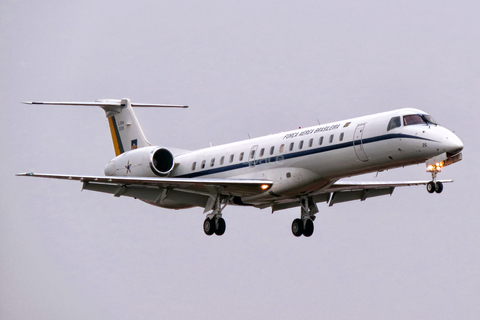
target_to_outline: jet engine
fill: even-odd
[[[175,166],[174,157],[170,150],[166,148],[154,146],[155,147],[145,147],[125,152],[110,161],[105,168],[105,175],[110,176],[134,176],[145,177],[168,176]]]

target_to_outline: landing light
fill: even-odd
[[[443,166],[444,166],[444,162],[439,162],[434,165],[430,165],[427,167],[427,171],[431,172],[435,171],[440,172]]]
[[[266,190],[271,187],[269,186],[271,185],[266,184],[262,184],[264,185],[261,185],[261,189],[265,191]]]

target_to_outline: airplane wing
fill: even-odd
[[[349,191],[371,189],[378,189],[394,187],[413,186],[426,185],[432,180],[426,181],[347,181],[339,180],[330,187],[325,190],[327,192],[336,192]],[[453,180],[436,180],[443,183],[448,183],[453,182]]]
[[[218,190],[220,194],[241,196],[258,194],[268,190],[274,182],[267,180],[227,179],[202,179],[180,178],[155,178],[133,177],[82,176],[74,175],[51,174],[37,173],[18,173],[17,176],[22,176],[31,177],[81,181],[85,184],[91,183],[98,184],[124,186],[138,186],[149,187],[190,189],[193,192],[206,193],[210,193],[212,188]]]
[[[80,181],[84,183],[82,189],[112,194],[117,197],[122,196],[132,197],[159,205],[167,201],[179,202],[192,206],[206,207],[209,199],[217,194],[239,197],[256,195],[265,192],[271,188],[273,182],[269,180],[241,179],[202,179],[180,178],[132,177],[97,176],[89,176],[31,173],[20,173],[16,176],[22,176]],[[396,187],[425,185],[430,181],[354,181],[338,180],[330,186],[311,195],[313,203],[326,202],[331,206],[337,203],[359,200],[363,201],[368,198],[386,195],[391,195]],[[284,199],[254,205],[261,209],[271,207],[272,211],[276,211],[299,206],[298,199]],[[437,180],[443,183],[450,183],[454,180]]]
[[[429,181],[375,181],[337,181],[330,187],[325,190],[325,192],[333,193],[328,206],[333,206],[334,204],[348,201],[359,200],[363,201],[371,197],[375,197],[385,195],[391,195],[396,187],[413,186],[425,185],[429,183]],[[439,182],[446,183],[454,182],[452,180],[439,180]]]
[[[255,195],[267,191],[272,186],[273,182],[268,180],[228,179],[207,179],[173,178],[121,177],[93,176],[87,176],[52,174],[35,173],[18,173],[17,176],[24,176],[28,177],[73,180],[83,182],[83,189],[113,194],[115,197],[126,196],[133,197],[142,200],[159,204],[164,200],[180,200],[180,202],[194,206],[205,206],[209,198],[218,194],[239,197],[250,195]]]
[[[311,195],[313,202],[317,203],[321,202],[325,202],[332,206],[337,203],[359,200],[363,201],[369,198],[393,194],[394,189],[398,187],[426,185],[431,181],[358,181],[338,180],[330,186]],[[272,212],[276,211],[299,206],[301,206],[297,199],[281,199],[283,200],[278,200],[273,203],[267,203],[256,206],[262,209],[269,207],[272,207]],[[437,180],[438,182],[447,183],[453,182],[453,180]]]

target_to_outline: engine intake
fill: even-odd
[[[165,176],[169,174],[173,170],[174,166],[174,157],[172,153],[168,149],[162,148],[158,148],[151,151],[150,163],[150,167],[153,172],[157,175],[161,176]]]

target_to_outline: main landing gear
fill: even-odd
[[[432,173],[432,181],[428,182],[426,186],[427,191],[430,193],[441,193],[443,190],[443,183],[439,181],[436,181],[437,174],[441,171],[441,166],[442,168],[443,163],[438,163],[435,165],[430,165],[427,167],[427,171]]]
[[[226,206],[230,198],[219,195],[217,195],[214,201],[211,197],[205,208],[205,212],[213,210],[210,214],[208,214],[203,224],[203,228],[206,235],[211,235],[215,234],[219,236],[224,235],[226,228],[226,223],[222,216],[222,211]]]
[[[314,225],[313,221],[316,219],[315,214],[319,212],[318,208],[312,197],[303,197],[299,199],[301,206],[301,219],[295,219],[292,224],[292,232],[294,236],[298,237],[302,236],[309,237],[313,234],[314,230]]]

